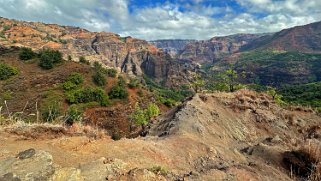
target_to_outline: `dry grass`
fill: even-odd
[[[308,140],[308,143],[302,146],[300,149],[301,152],[306,153],[306,156],[307,154],[309,158],[307,158],[311,161],[312,167],[311,175],[308,178],[309,180],[314,181],[320,181],[321,179],[321,144],[319,141],[313,140]]]

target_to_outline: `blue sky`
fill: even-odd
[[[170,0],[172,1],[164,0],[0,0],[0,16],[10,18],[29,21],[38,21],[48,23],[54,23],[65,25],[79,26],[92,31],[105,31],[117,33],[123,36],[131,36],[148,40],[161,39],[208,39],[215,36],[221,36],[239,33],[255,33],[274,32],[282,29],[314,22],[321,20],[321,0]]]

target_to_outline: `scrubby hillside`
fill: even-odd
[[[15,48],[8,49],[0,49],[0,65],[5,65],[0,67],[0,75],[5,77],[7,79],[0,80],[0,125],[7,124],[5,118],[21,119],[25,122],[36,123],[58,123],[71,125],[75,122],[82,122],[97,128],[104,129],[109,135],[126,136],[137,136],[140,127],[129,120],[129,116],[134,110],[136,103],[143,107],[152,102],[159,102],[154,98],[156,93],[151,93],[140,80],[128,77],[126,74],[117,74],[117,71],[113,69],[106,69],[96,63],[91,65],[87,64],[87,62],[79,63],[71,61],[60,60],[60,63],[55,63],[52,68],[40,66],[42,60],[46,60],[44,55],[35,55],[29,60],[21,60],[20,55],[23,49]],[[13,74],[8,74],[9,67],[14,70]],[[166,106],[162,107],[166,110]],[[163,104],[159,103],[160,107]]]
[[[297,107],[283,108],[276,104],[270,96],[246,90],[242,90],[234,93],[197,94],[189,100],[158,118],[151,127],[146,137],[133,139],[125,139],[115,142],[107,138],[94,140],[83,137],[65,137],[33,141],[20,139],[11,133],[14,127],[3,128],[0,137],[6,144],[0,144],[0,173],[2,178],[15,177],[25,178],[26,174],[32,172],[29,177],[38,177],[44,172],[44,178],[68,178],[77,176],[78,178],[103,180],[107,178],[113,180],[234,180],[298,180],[303,179],[320,180],[319,170],[321,119],[313,110]],[[39,172],[38,167],[29,167],[23,172],[16,168],[32,164],[34,160],[38,160],[39,166],[43,166],[43,172]],[[21,151],[31,148],[35,149],[20,153],[16,158],[10,157]],[[51,165],[59,165],[62,167],[52,167]],[[102,156],[106,158],[98,159]]]

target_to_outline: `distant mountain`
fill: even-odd
[[[213,38],[209,40],[199,41],[193,43],[187,44],[185,48],[181,51],[179,55],[179,59],[195,61],[199,63],[212,63],[216,61],[225,55],[229,55],[238,52],[242,46],[246,45],[259,38],[263,36],[262,34],[235,34],[237,35],[233,35],[221,37],[213,37]]]
[[[321,53],[321,21],[310,24],[302,26],[292,27],[294,28],[285,29],[279,32],[278,32],[271,36],[264,36],[256,40],[251,42],[243,47],[242,46],[242,50],[267,49],[279,50],[284,51],[296,51],[304,53]]]
[[[150,41],[148,42],[154,45],[158,48],[160,48],[162,49],[173,57],[175,57],[184,49],[186,45],[191,43],[195,43],[198,41],[196,40],[191,40],[173,39],[170,39],[166,40],[156,40]]]

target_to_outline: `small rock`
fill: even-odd
[[[271,142],[274,143],[278,143],[282,142],[282,139],[278,136],[280,135],[276,135],[276,136],[272,138]]]
[[[36,152],[35,149],[30,149],[26,150],[22,152],[20,152],[17,156],[17,158],[21,159],[25,159],[30,158],[35,155]]]

